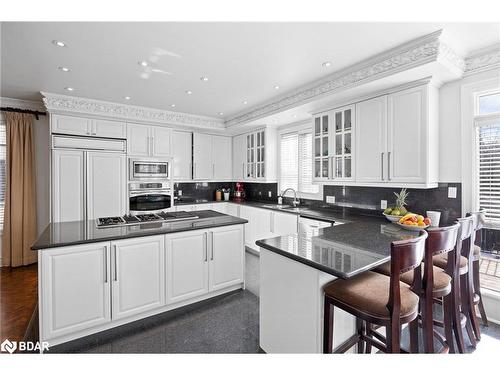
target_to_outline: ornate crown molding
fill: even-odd
[[[145,107],[125,105],[122,104],[77,97],[41,92],[45,106],[49,112],[68,112],[77,113],[94,116],[104,116],[104,117],[134,121],[149,122],[197,127],[216,129],[224,129],[224,124],[222,120],[214,118],[184,113],[156,109]]]
[[[44,111],[46,110],[42,102],[26,100],[16,99],[14,98],[0,97],[0,106],[5,107],[12,107],[16,108],[32,110],[37,111]]]
[[[330,76],[325,80],[319,81],[292,92],[273,101],[254,108],[248,112],[237,115],[228,119],[225,123],[228,127],[258,119],[292,107],[306,103],[320,96],[337,92],[397,73],[405,70],[432,62],[437,61],[439,57],[459,70],[462,75],[464,64],[463,59],[457,55],[446,45],[439,40],[442,30],[433,33],[409,42],[366,60],[351,67],[340,71]]]
[[[481,53],[466,58],[465,63],[464,75],[468,75],[473,74],[492,69],[500,68],[500,47],[496,48],[496,49]]]

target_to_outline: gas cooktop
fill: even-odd
[[[112,227],[130,225],[136,225],[149,223],[168,222],[177,221],[198,219],[199,217],[187,211],[167,212],[162,211],[157,214],[152,213],[133,215],[125,215],[121,217],[105,217],[96,219],[96,226],[99,228]]]

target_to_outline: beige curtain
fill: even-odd
[[[2,237],[2,262],[4,266],[16,267],[33,263],[37,260],[37,252],[29,250],[36,237],[36,199],[35,176],[34,121],[33,115],[13,112],[3,112],[6,124],[7,143],[6,168],[6,189],[4,219],[4,227]]]

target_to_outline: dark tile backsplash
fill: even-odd
[[[368,213],[381,214],[380,201],[387,200],[389,207],[395,204],[394,192],[398,192],[402,189],[396,188],[371,187],[337,186],[325,185],[323,201],[316,200],[302,199],[300,204],[318,208],[347,209],[353,212],[357,211]],[[449,222],[461,216],[461,183],[439,183],[438,188],[426,189],[408,189],[409,195],[407,209],[413,212],[424,214],[428,210],[441,211],[441,222]],[[178,189],[182,190],[184,199],[199,199],[214,200],[216,189],[227,188],[231,189],[230,200],[234,196],[235,182],[195,182],[191,183],[175,183],[176,196]],[[277,202],[278,188],[276,183],[244,183],[244,188],[247,200]],[[448,190],[449,186],[457,187],[457,198],[452,199],[448,198]],[[326,195],[335,196],[336,204],[326,204]],[[290,203],[291,199],[285,198],[284,203]],[[268,196],[271,191],[271,197]]]
[[[439,183],[437,188],[425,189],[408,189],[409,194],[407,202],[407,209],[412,212],[424,214],[428,210],[441,211],[441,222],[449,222],[461,216],[461,183]],[[326,196],[335,196],[336,203],[330,206],[351,207],[367,210],[375,210],[380,211],[380,200],[387,200],[389,206],[394,205],[396,197],[393,192],[398,192],[402,189],[396,188],[370,187],[336,186],[328,186],[324,185],[324,201],[326,201]],[[457,198],[448,198],[448,187],[457,187]]]

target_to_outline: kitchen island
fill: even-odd
[[[339,218],[346,224],[320,229],[311,228],[300,224],[298,234],[276,237],[255,242],[260,248],[260,346],[266,353],[322,353],[323,327],[323,287],[336,278],[349,278],[378,266],[390,260],[390,243],[394,241],[416,237],[419,233],[404,230],[380,217],[353,215],[347,216],[339,214]],[[335,307],[334,314],[334,329],[333,346],[338,346],[355,332],[355,317]]]
[[[236,217],[208,210],[192,212],[199,218],[185,221],[149,223],[105,228],[96,228],[96,221],[83,221],[51,223],[31,248],[38,252],[39,296],[39,324],[40,340],[55,345],[95,333],[235,290],[244,288],[244,234],[243,225],[248,221]]]

